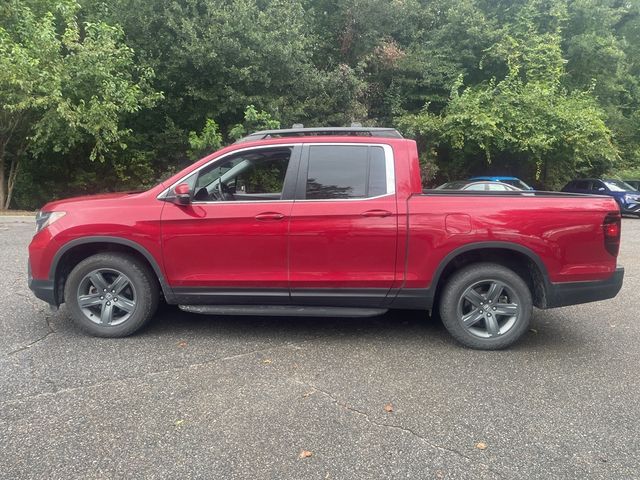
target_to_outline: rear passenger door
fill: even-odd
[[[396,246],[398,229],[393,152],[391,146],[378,144],[325,144],[306,144],[303,149],[294,203],[291,214],[289,229],[289,268],[292,303],[309,305],[376,306],[382,303],[395,279]]]

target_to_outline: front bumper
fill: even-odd
[[[636,215],[640,214],[640,204],[628,204],[624,206],[621,206],[621,213],[624,214],[632,214]]]
[[[618,267],[610,278],[605,280],[565,283],[549,283],[547,287],[546,298],[546,308],[552,308],[585,303],[609,299],[615,297],[622,287],[624,275],[624,267]]]
[[[56,299],[54,284],[53,280],[45,279],[47,280],[34,279],[32,276],[30,262],[28,265],[28,285],[36,297],[48,303],[53,306],[57,307],[59,304]]]

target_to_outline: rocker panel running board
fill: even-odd
[[[388,309],[376,308],[325,307],[303,306],[261,305],[179,305],[180,309],[186,312],[209,315],[231,315],[254,316],[291,316],[314,317],[368,317],[380,315],[386,313]]]

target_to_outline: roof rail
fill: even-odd
[[[396,129],[379,127],[328,127],[306,128],[297,128],[259,131],[250,134],[238,140],[234,143],[241,143],[272,138],[309,136],[362,136],[392,138],[404,138]]]

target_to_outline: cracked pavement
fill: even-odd
[[[74,328],[64,307],[55,312],[31,295],[26,285],[26,247],[33,232],[33,218],[7,221],[0,218],[0,376],[0,479],[128,478],[327,479],[415,478],[422,479],[638,478],[640,425],[638,364],[640,359],[637,290],[640,280],[640,220],[624,219],[621,262],[626,268],[625,286],[616,300],[547,311],[536,310],[530,331],[516,347],[504,352],[480,352],[457,347],[439,323],[424,319],[419,312],[396,312],[370,319],[330,319],[200,316],[165,307],[145,330],[127,339],[93,339]],[[309,458],[299,458],[302,449],[313,453]],[[385,412],[385,404],[393,403],[393,412]],[[478,442],[486,443],[486,450],[475,448]]]

